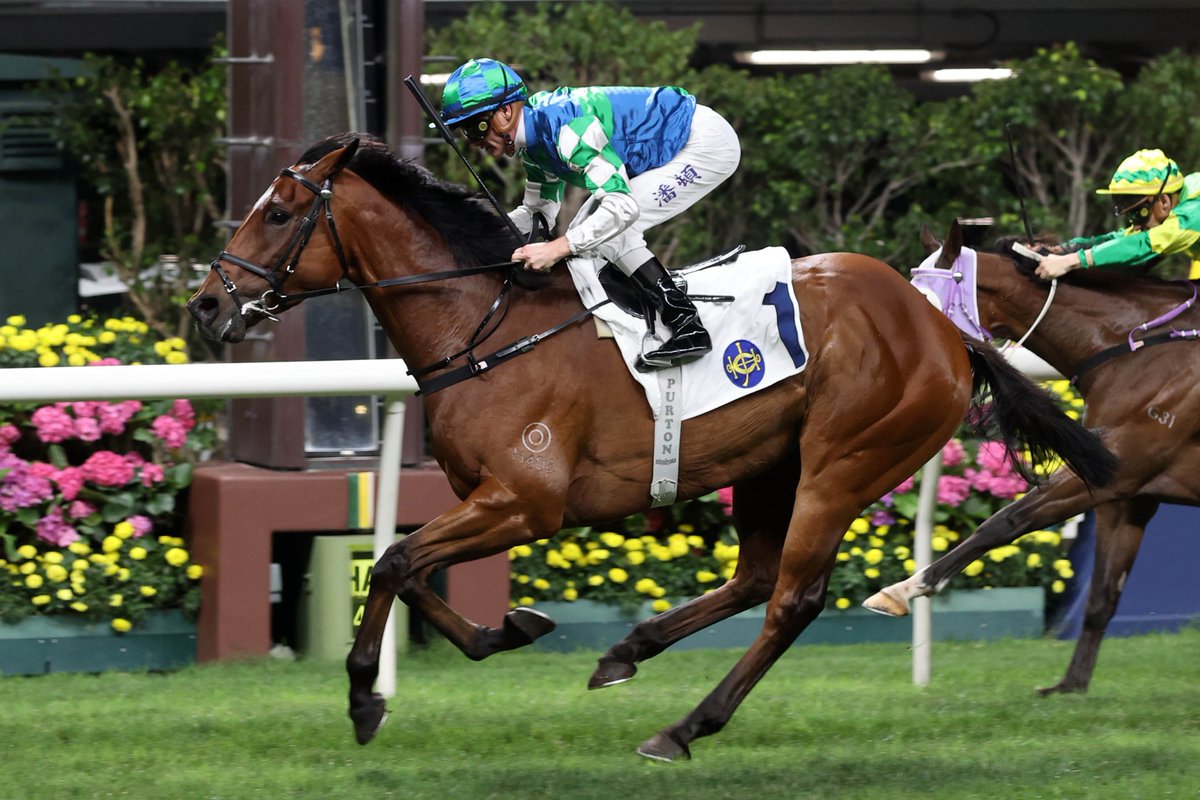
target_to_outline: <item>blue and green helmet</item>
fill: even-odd
[[[483,58],[468,60],[452,73],[443,90],[441,117],[448,126],[454,126],[474,116],[497,108],[508,103],[526,99],[527,91],[524,81],[508,65],[492,59]]]

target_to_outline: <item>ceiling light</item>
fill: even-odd
[[[941,56],[931,51],[920,49],[890,49],[886,50],[765,50],[736,52],[734,57],[738,62],[755,65],[820,65],[870,63],[927,63]]]
[[[924,79],[939,82],[974,82],[988,80],[1006,79],[1012,77],[1013,71],[1007,68],[944,68],[926,72],[921,75]]]

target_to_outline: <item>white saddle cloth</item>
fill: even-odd
[[[722,295],[735,297],[731,303],[696,302],[702,322],[712,337],[714,349],[703,357],[682,367],[682,419],[693,418],[801,372],[809,359],[791,279],[791,260],[784,248],[776,247],[742,254],[734,261],[686,275],[689,295]],[[644,319],[630,315],[611,302],[593,312],[609,326],[631,374],[644,389],[651,409],[661,409],[661,390],[655,372],[641,373],[634,368],[647,327]],[[578,257],[568,260],[569,271],[584,304],[591,306],[607,297],[596,272],[605,262]],[[664,338],[670,333],[658,320],[655,333]]]

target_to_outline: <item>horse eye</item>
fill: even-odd
[[[277,225],[281,225],[285,224],[290,220],[291,216],[288,212],[278,209],[268,212],[267,216],[267,220],[270,224]]]

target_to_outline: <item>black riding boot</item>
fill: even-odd
[[[702,356],[711,350],[711,338],[701,323],[698,312],[694,304],[672,279],[657,258],[653,257],[635,271],[632,276],[645,292],[654,309],[660,313],[663,322],[673,334],[658,350],[643,354],[639,367],[643,361],[648,368],[655,369],[689,362]]]

